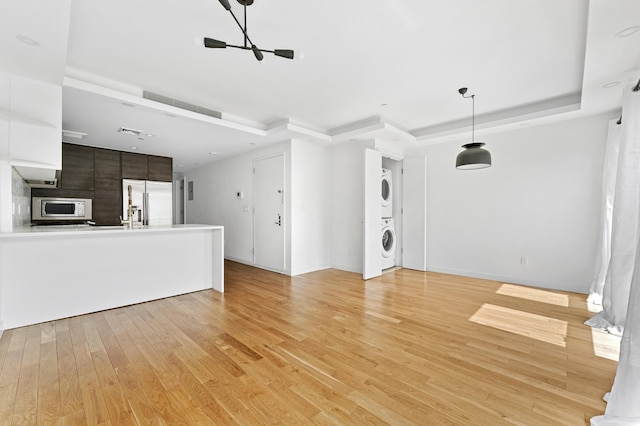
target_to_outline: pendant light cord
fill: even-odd
[[[471,95],[472,101],[472,143],[475,143],[475,135],[474,137],[475,129],[475,95]]]

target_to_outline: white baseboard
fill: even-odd
[[[236,258],[232,256],[225,255],[225,259],[228,260],[238,263],[245,264],[245,265],[254,266],[252,262],[248,260],[244,259]]]
[[[313,266],[301,268],[296,269],[291,271],[291,276],[295,276],[299,275],[313,272],[328,269],[332,267],[329,265],[319,265],[317,266]]]
[[[566,283],[550,282],[541,280],[518,277],[507,276],[496,274],[471,271],[428,265],[426,270],[433,272],[449,274],[496,281],[546,289],[573,292],[577,293],[588,294],[590,283],[583,285]]]
[[[356,273],[362,275],[362,267],[355,267],[351,265],[332,264],[328,267],[339,270]]]

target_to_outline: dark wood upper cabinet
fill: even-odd
[[[121,179],[121,154],[119,151],[97,148],[95,150],[95,180],[104,178],[115,179]]]
[[[62,189],[84,190],[94,190],[94,148],[90,147],[64,143],[62,147],[63,166],[60,180]]]
[[[172,158],[167,157],[153,156],[148,156],[148,179],[155,181],[163,181],[172,182]]]
[[[124,152],[106,149],[63,143],[62,148],[62,156],[63,166],[60,179],[60,185],[59,189],[43,188],[33,188],[30,194],[34,197],[42,196],[49,197],[82,198],[93,199],[93,220],[99,225],[119,225],[123,207],[122,179],[133,179],[163,181],[172,182],[172,158]]]
[[[122,178],[127,179],[140,179],[144,180],[148,179],[148,157],[147,155],[123,152],[121,154],[121,160]]]
[[[96,178],[95,183],[95,195],[93,205],[93,219],[97,225],[120,225],[120,217],[123,213],[122,183],[120,179],[102,178]]]

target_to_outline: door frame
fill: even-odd
[[[287,203],[286,202],[288,196],[286,188],[287,187],[286,164],[286,154],[285,150],[280,152],[254,158],[252,163],[253,185],[252,234],[252,242],[253,246],[252,251],[252,263],[255,267],[280,273],[285,273],[287,266],[287,261],[286,257],[287,249],[286,229],[288,221],[286,210]],[[277,270],[271,269],[256,265],[256,211],[255,207],[257,190],[256,179],[256,163],[276,157],[281,157],[282,159],[282,196],[282,211],[281,218],[282,224],[281,228],[283,245],[282,250],[282,270]]]

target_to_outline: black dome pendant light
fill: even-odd
[[[482,147],[486,144],[482,142],[475,142],[474,136],[475,118],[475,95],[465,96],[468,89],[465,86],[457,91],[465,98],[472,98],[472,142],[461,146],[465,150],[459,153],[456,159],[456,168],[462,170],[470,170],[491,167],[491,153]]]
[[[231,6],[228,0],[218,0],[226,10],[230,12],[235,21],[243,33],[244,37],[244,45],[232,45],[222,41],[205,37],[204,40],[204,47],[209,48],[225,48],[229,47],[253,51],[254,55],[258,61],[263,61],[263,52],[272,53],[277,56],[289,59],[294,59],[294,51],[289,49],[281,49],[269,50],[259,49],[251,40],[247,32],[247,17],[246,8],[254,3],[254,0],[236,0],[244,7],[244,27],[239,21],[231,9]]]

